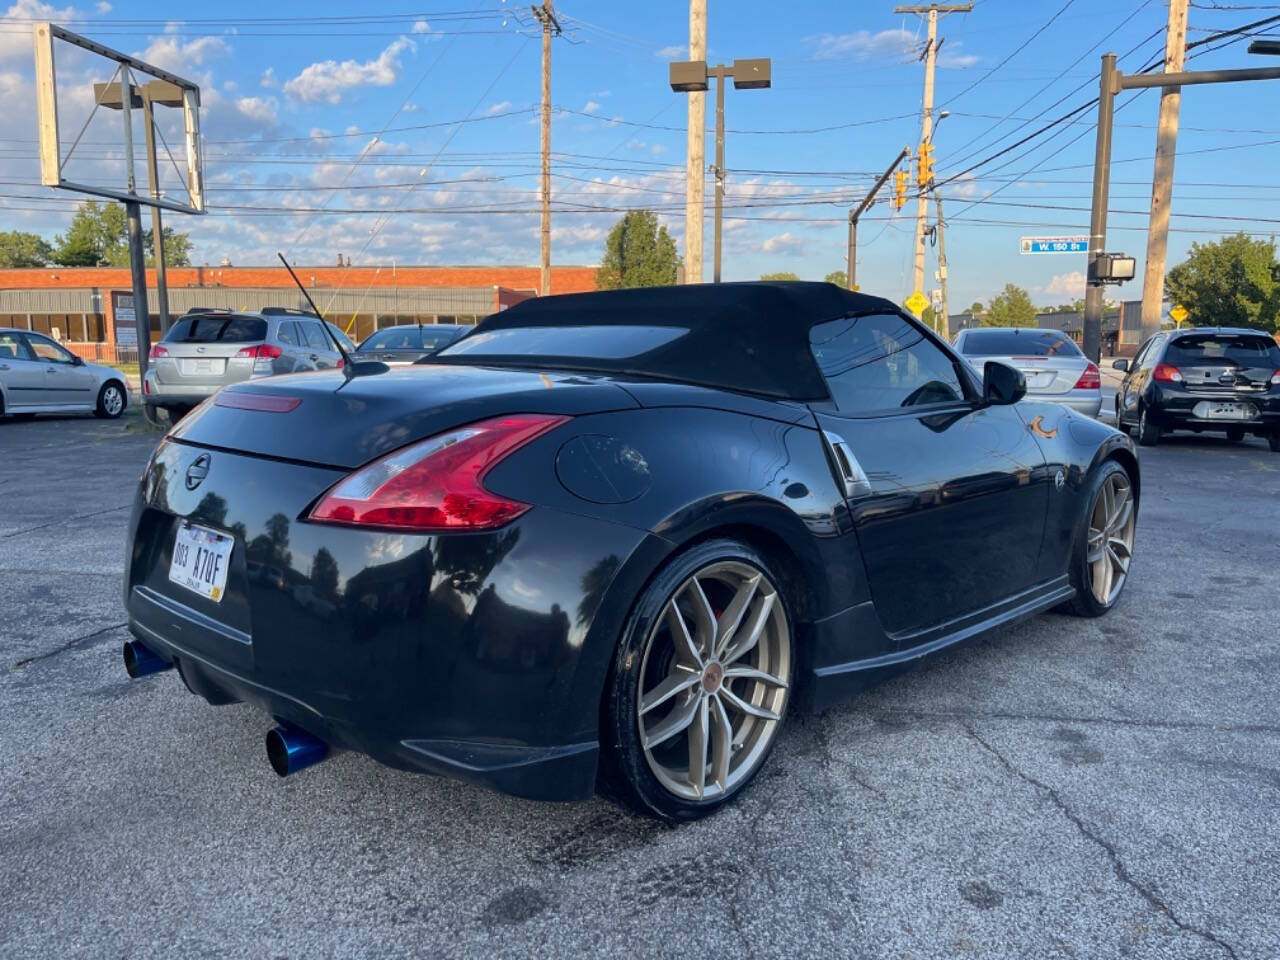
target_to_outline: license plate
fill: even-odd
[[[1221,402],[1209,402],[1205,404],[1206,408],[1200,415],[1206,419],[1220,419],[1237,420],[1250,419],[1252,415],[1252,409],[1251,405],[1241,403]]]
[[[176,531],[169,575],[170,581],[216,602],[223,598],[234,538],[203,527],[183,522]]]
[[[195,359],[183,359],[182,364],[182,370],[185,375],[221,375],[224,371],[224,361],[220,359],[197,358]]]

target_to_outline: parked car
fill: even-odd
[[[436,352],[452,343],[465,333],[475,328],[471,325],[451,324],[419,324],[388,327],[377,331],[360,343],[357,350],[358,359],[381,361],[390,364],[412,363]]]
[[[314,314],[270,309],[259,312],[204,310],[191,312],[181,317],[151,349],[148,368],[142,384],[145,405],[152,418],[156,409],[165,409],[174,420],[227,384],[287,373],[342,367],[344,360]],[[351,352],[350,342],[334,324],[327,324],[329,330]]]
[[[1062,403],[1090,417],[1097,417],[1101,407],[1101,383],[1099,368],[1085,356],[1070,337],[1059,331],[1050,329],[989,327],[964,329],[956,336],[956,347],[966,357],[978,362],[994,360],[1019,368],[1026,378],[1028,399]]]
[[[1126,373],[1116,397],[1117,425],[1126,432],[1136,429],[1140,445],[1155,445],[1166,431],[1181,430],[1222,432],[1232,441],[1241,441],[1247,433],[1266,437],[1273,452],[1280,452],[1280,345],[1263,331],[1245,328],[1197,328],[1158,333],[1146,342],[1132,360],[1113,360],[1113,367]]]
[[[688,820],[712,812],[756,778],[791,711],[821,709],[904,664],[993,628],[1057,606],[1091,618],[1112,610],[1126,585],[1141,483],[1131,441],[1113,428],[1054,403],[1025,403],[1022,373],[988,361],[981,377],[947,344],[890,301],[823,284],[758,282],[623,290],[533,298],[484,320],[475,332],[423,363],[347,378],[335,371],[231,385],[173,429],[146,467],[132,512],[125,592],[131,633],[124,664],[133,677],[179,664],[183,683],[214,704],[249,701],[280,721],[267,735],[267,758],[282,777],[323,758],[331,747],[358,750],[392,766],[468,779],[525,797],[566,800],[591,795],[599,775],[612,793],[665,820]],[[282,565],[284,588],[251,573]]]
[[[10,328],[0,328],[0,416],[29,417],[41,413],[91,412],[102,418],[118,418],[128,406],[129,395],[124,376],[115,368],[88,363],[43,334]]]

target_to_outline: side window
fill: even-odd
[[[1160,334],[1152,338],[1138,360],[1135,364],[1139,369],[1146,370],[1150,370],[1155,366],[1156,360],[1166,339],[1164,335]]]
[[[292,346],[300,346],[295,327],[294,321],[281,321],[278,326],[277,339],[281,344]]]
[[[63,364],[69,364],[73,361],[71,354],[61,347],[54,343],[41,337],[28,335],[27,340],[31,351],[36,359],[47,362]]]
[[[961,401],[967,397],[952,359],[899,314],[884,314],[847,318],[817,325],[810,332],[811,351],[840,411],[850,413],[870,412]]]
[[[32,360],[33,358],[23,338],[11,333],[0,333],[0,361],[9,360]]]
[[[311,348],[317,350],[333,350],[332,345],[317,323],[308,321],[299,321],[298,326],[304,331],[306,339]]]

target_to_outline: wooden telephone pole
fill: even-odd
[[[1159,108],[1151,203],[1141,311],[1141,343],[1159,331],[1163,312],[1164,278],[1167,255],[1167,244],[1180,109],[1181,87],[1171,86],[1162,89]],[[1166,73],[1181,72],[1184,65],[1189,0],[1170,0],[1169,8],[1164,69]]]
[[[550,249],[551,228],[550,223],[550,159],[551,103],[550,73],[551,67],[551,41],[553,34],[558,36],[562,31],[553,8],[552,0],[544,0],[541,6],[533,6],[531,10],[542,26],[541,125],[541,248],[540,295],[545,296],[551,294]]]
[[[685,283],[701,283],[703,279],[704,195],[706,169],[705,160],[705,92],[697,91],[690,93],[688,101],[686,181]],[[689,61],[702,61],[706,59],[707,13],[705,0],[690,0]]]
[[[971,2],[962,4],[938,4],[899,6],[892,11],[896,14],[927,14],[928,34],[923,57],[925,61],[925,78],[922,108],[922,122],[921,145],[930,144],[933,124],[934,75],[936,64],[937,51],[940,45],[937,39],[937,23],[939,15],[970,12],[974,7]],[[928,209],[928,189],[923,182],[918,188],[917,199],[917,218],[914,246],[913,279],[913,293],[922,293],[924,282],[925,254],[925,231]],[[923,156],[926,152],[921,150],[918,155]]]

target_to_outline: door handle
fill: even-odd
[[[0,371],[6,371],[10,369],[10,367],[6,364],[0,364]]]
[[[317,354],[310,354],[309,359],[314,362],[318,361],[319,358]]]
[[[823,434],[843,484],[845,497],[853,498],[872,494],[872,488],[868,478],[846,441],[837,434],[824,430]]]

